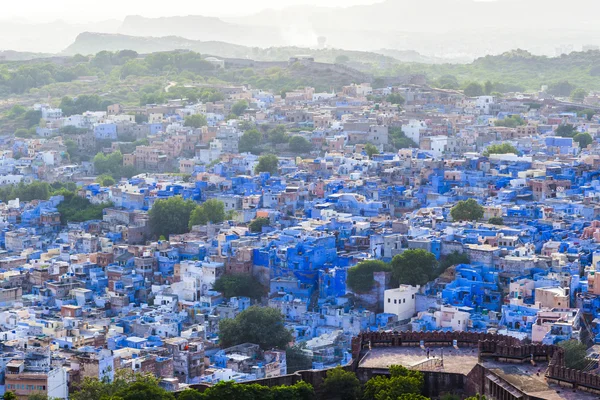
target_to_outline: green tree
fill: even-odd
[[[389,127],[389,138],[395,149],[412,148],[418,147],[416,143],[412,140],[410,138],[406,137],[404,133],[400,127]]]
[[[389,367],[390,377],[378,376],[370,379],[364,386],[364,394],[363,399],[368,400],[393,399],[414,399],[414,396],[410,396],[411,394],[416,395],[420,395],[424,385],[424,376],[420,371],[410,370],[401,366],[393,365]]]
[[[596,111],[592,109],[586,109],[578,112],[578,116],[585,116],[588,121],[591,121],[593,117],[596,113]]]
[[[278,171],[278,159],[276,155],[270,154],[259,156],[258,163],[255,168],[255,173],[267,172],[272,175],[276,175]]]
[[[312,357],[310,351],[306,350],[306,344],[305,342],[300,345],[296,345],[286,348],[286,357],[287,373],[291,374],[297,371],[312,370]]]
[[[593,139],[589,133],[585,132],[583,133],[578,133],[574,136],[573,141],[579,144],[579,146],[583,149],[587,148],[588,146],[589,145],[593,143]]]
[[[369,158],[370,159],[372,159],[373,155],[378,154],[379,154],[379,149],[374,145],[370,143],[369,143],[364,146],[364,150]]]
[[[27,399],[28,400],[52,400],[46,394],[40,393],[33,393],[35,394],[30,394]]]
[[[503,143],[501,144],[493,144],[487,147],[483,153],[483,155],[487,157],[492,154],[518,154],[518,151],[512,144],[508,143]]]
[[[445,256],[441,257],[439,269],[438,274],[441,274],[449,268],[449,267],[460,264],[470,264],[470,260],[469,256],[465,253],[460,253],[455,251]]]
[[[456,77],[452,75],[444,75],[437,80],[437,86],[443,89],[458,89],[460,86],[458,81]]]
[[[489,95],[493,92],[494,88],[494,87],[493,83],[489,80],[487,80],[484,85],[483,90],[484,88],[484,93],[485,95]]]
[[[180,196],[175,196],[168,199],[155,201],[149,212],[149,224],[152,232],[157,238],[161,235],[167,237],[172,234],[180,234],[188,232],[188,225],[192,211],[197,207],[196,203],[190,200],[185,200]]]
[[[495,225],[504,225],[504,221],[502,217],[491,217],[490,219],[489,217],[488,223]]]
[[[405,99],[404,98],[401,94],[397,93],[392,93],[387,96],[386,99],[389,103],[400,106],[404,104],[405,103]]]
[[[292,136],[289,140],[289,146],[291,151],[297,153],[307,153],[311,151],[312,149],[312,144],[308,140],[301,136]]]
[[[438,266],[438,262],[433,254],[422,249],[411,249],[403,252],[392,259],[391,266],[393,276],[400,284],[419,285],[423,285],[435,278]]]
[[[335,59],[334,63],[337,64],[345,64],[349,62],[350,61],[349,56],[341,54],[343,55],[338,55]]]
[[[248,226],[251,232],[258,233],[262,232],[262,228],[268,226],[270,226],[270,219],[265,217],[261,217],[254,219]]]
[[[586,359],[587,347],[582,343],[576,340],[566,340],[559,343],[558,342],[558,346],[562,348],[564,352],[565,363],[566,367],[577,370],[581,370],[587,366],[588,362]]]
[[[196,390],[188,388],[178,394],[177,400],[204,400],[205,396],[200,392]]]
[[[203,225],[206,225],[208,222],[208,217],[206,213],[204,208],[200,205],[201,206],[196,206],[191,213],[190,216],[188,224],[188,229],[189,227],[190,231],[193,226]]]
[[[188,127],[197,128],[195,129],[200,128],[207,125],[207,120],[205,116],[201,114],[193,114],[195,115],[187,116],[184,121],[184,126]]]
[[[225,211],[224,204],[222,201],[215,199],[209,199],[202,204],[202,206],[209,222],[214,223],[222,223],[225,219]]]
[[[26,124],[26,127],[29,128],[33,127],[39,124],[40,121],[42,116],[42,112],[40,110],[36,110],[30,109],[31,110],[27,110],[23,116],[23,118]]]
[[[494,124],[496,126],[515,128],[515,127],[525,125],[526,123],[521,117],[517,115],[513,115],[513,116],[500,120],[496,120]]]
[[[475,97],[484,95],[484,91],[482,85],[476,82],[470,82],[464,89],[464,94],[469,97]]]
[[[5,400],[18,400],[18,399],[14,392],[8,391],[6,392],[5,392],[2,399]]]
[[[258,154],[262,139],[262,135],[257,129],[251,129],[244,132],[240,139],[239,144],[239,152],[242,153],[249,152],[254,154]]]
[[[568,97],[575,90],[575,86],[567,81],[563,81],[559,82],[553,83],[548,87],[548,93],[554,96],[564,97]]]
[[[557,127],[557,128],[555,132],[557,136],[566,137],[574,137],[576,134],[576,130],[573,124],[562,124]]]
[[[123,168],[123,156],[120,151],[116,151],[108,155],[108,156],[101,152],[97,153],[93,160],[94,169],[97,173],[101,175],[105,174],[116,175],[120,175]]]
[[[238,400],[252,400],[256,399],[277,400],[316,400],[314,389],[310,384],[303,381],[298,382],[294,385],[269,387],[258,385],[260,384],[240,384],[232,381],[221,382],[205,390],[202,394],[202,400],[222,400],[227,399]],[[197,400],[194,396],[188,400]]]
[[[149,383],[151,382],[146,382],[136,381],[120,390],[116,394],[121,400],[176,400],[173,394],[160,387],[157,382]]]
[[[274,129],[269,130],[267,136],[269,141],[274,144],[281,144],[288,143],[289,141],[289,137],[286,132],[285,126],[281,125],[279,125],[273,128]]]
[[[585,98],[588,94],[588,91],[584,89],[580,88],[573,90],[571,94],[570,93],[570,97],[573,102],[577,102],[582,103]]]
[[[112,206],[112,203],[92,204],[88,199],[79,196],[69,190],[63,189],[63,190],[55,192],[56,195],[64,195],[64,200],[56,207],[61,216],[61,221],[64,225],[70,222],[81,222],[93,220],[101,220],[102,218],[104,209]]]
[[[233,274],[229,275],[224,275],[217,279],[214,284],[212,289],[221,293],[227,298],[236,297],[248,297],[254,299],[260,299],[265,293],[265,289],[251,274]]]
[[[322,399],[350,400],[358,400],[361,396],[361,383],[353,372],[346,371],[341,367],[339,366],[328,371],[325,378],[321,384]]]
[[[484,208],[475,200],[471,198],[467,200],[459,201],[451,210],[451,215],[454,221],[476,221],[483,218],[484,212]]]
[[[225,348],[244,343],[251,343],[258,344],[264,350],[268,350],[274,348],[284,349],[292,339],[291,332],[285,328],[283,317],[279,311],[273,308],[252,306],[240,313],[233,319],[225,319],[220,321],[219,326],[219,338],[221,347]]]
[[[27,109],[24,107],[20,105],[16,105],[11,108],[11,109],[7,115],[7,118],[11,119],[15,119],[21,116],[26,113]]]
[[[232,106],[231,111],[233,114],[239,117],[240,116],[246,111],[248,107],[248,103],[244,100],[239,100]]]
[[[370,291],[375,283],[373,272],[391,272],[392,270],[390,265],[380,260],[365,260],[348,269],[347,276],[347,284],[354,292],[361,293],[365,293]]]
[[[476,396],[472,396],[465,399],[466,400],[486,400],[486,396],[478,393]]]
[[[96,180],[101,186],[106,187],[114,185],[116,182],[114,178],[112,176],[108,175],[99,175]]]

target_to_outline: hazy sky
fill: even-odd
[[[382,0],[256,0],[252,1],[244,0],[176,0],[172,1],[136,0],[30,0],[23,1],[2,0],[2,11],[0,19],[5,20],[23,19],[38,22],[45,22],[60,19],[73,22],[78,20],[83,22],[96,21],[108,19],[121,19],[127,15],[140,15],[150,17],[185,15],[226,16],[231,15],[250,14],[268,8],[280,8],[295,5],[316,5],[333,7],[375,3]]]

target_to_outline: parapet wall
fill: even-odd
[[[600,376],[589,372],[585,372],[568,368],[565,364],[564,349],[559,348],[554,354],[549,364],[546,374],[547,379],[560,385],[565,385],[571,387],[576,388],[600,395]]]

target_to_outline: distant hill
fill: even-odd
[[[21,52],[10,50],[0,51],[0,61],[27,61],[42,58],[47,58],[52,56],[51,54],[43,53]]]
[[[73,43],[62,52],[66,55],[83,54],[95,54],[103,50],[116,51],[128,49],[142,54],[162,51],[183,50],[189,50],[211,55],[230,58],[245,58],[260,61],[286,61],[291,57],[301,54],[309,54],[315,57],[316,61],[334,63],[337,57],[342,55],[348,57],[350,65],[363,64],[382,66],[392,65],[402,60],[372,52],[349,51],[340,49],[313,49],[293,46],[261,48],[244,46],[216,41],[197,41],[174,36],[160,37],[142,37],[117,34],[107,34],[86,32],[79,35]],[[415,53],[411,53],[411,57],[418,57]]]
[[[274,26],[267,27],[249,26],[226,22],[218,18],[194,15],[192,16],[149,18],[138,16],[127,16],[118,30],[121,34],[146,37],[151,36],[157,37],[176,36],[194,40],[227,42],[240,45],[265,47],[270,46],[280,46],[285,44],[278,28]]]
[[[119,34],[106,34],[100,33],[84,32],[77,36],[75,42],[65,49],[62,53],[66,55],[83,54],[85,55],[94,54],[104,50],[110,51],[129,50],[133,50],[139,53],[148,53],[177,50],[189,50],[205,54],[209,54],[220,55],[224,57],[246,57],[249,48],[222,42],[210,41],[199,41],[187,39],[175,36],[161,37],[145,37],[131,36]]]

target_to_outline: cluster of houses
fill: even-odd
[[[257,302],[245,297],[227,298],[212,288],[216,280],[227,274],[251,274],[269,291],[259,304],[279,310],[294,338],[316,370],[350,362],[350,339],[367,330],[444,330],[500,333],[547,345],[570,339],[600,344],[600,282],[595,283],[600,260],[600,148],[595,141],[584,149],[570,137],[556,136],[558,127],[571,123],[574,131],[600,137],[599,116],[580,115],[541,93],[501,98],[490,96],[467,98],[461,93],[415,85],[381,88],[363,84],[347,86],[337,93],[317,93],[312,87],[281,95],[240,87],[219,87],[226,100],[192,105],[180,100],[131,110],[115,104],[104,111],[64,117],[61,110],[41,105],[44,125],[36,138],[0,137],[0,186],[40,180],[78,183],[78,194],[94,204],[111,202],[102,219],[62,225],[58,208],[63,196],[26,202],[14,198],[0,206],[0,391],[13,391],[22,399],[37,391],[62,400],[83,377],[112,379],[119,370],[153,373],[170,391],[194,384],[226,380],[247,381],[284,375],[289,371],[284,350],[263,350],[252,342],[225,349],[219,345],[219,321],[232,318]],[[438,279],[421,286],[392,286],[390,272],[374,272],[374,286],[368,293],[355,293],[347,284],[348,269],[362,261],[375,259],[387,261],[409,249],[425,249],[440,261],[460,253],[470,261],[449,267]],[[159,240],[151,234],[148,212],[156,201],[175,196],[201,203],[209,199],[220,200],[231,218],[225,222],[191,227],[191,231]],[[250,124],[265,132],[279,125],[312,143],[312,152],[297,156],[282,144],[277,173],[254,173],[260,157],[238,151],[244,125]],[[94,147],[98,141],[111,142],[105,153],[120,150],[124,138],[147,141],[123,156],[123,164],[135,167],[140,174],[107,187],[95,183],[93,163],[73,164],[67,155],[67,139],[83,150]],[[470,222],[452,220],[450,210],[459,200],[474,199],[484,207],[483,219]],[[487,146],[509,142],[519,154],[485,154]],[[206,116],[207,127],[187,127],[184,118],[197,114]],[[495,126],[495,122],[518,115],[525,124],[515,127]],[[249,106],[239,117],[228,118],[234,104],[244,99]],[[415,147],[396,149],[399,130]],[[260,232],[251,231],[248,224],[259,217],[267,220]],[[385,100],[399,94],[406,102],[400,107]],[[64,126],[73,126],[82,131],[67,137]],[[367,155],[365,144],[375,144],[379,153]]]

